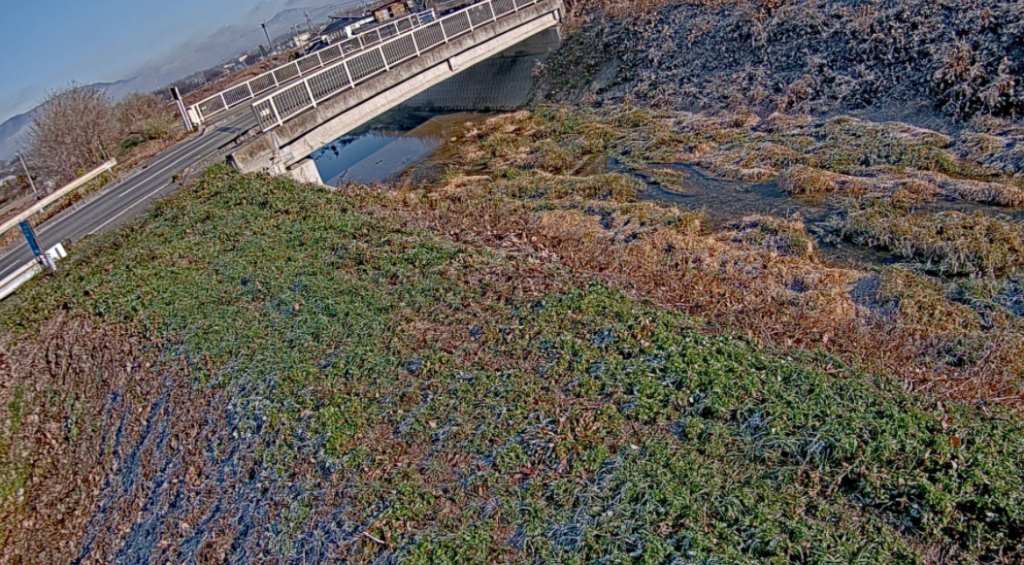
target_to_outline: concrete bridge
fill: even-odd
[[[438,108],[472,109],[483,100],[486,107],[506,109],[510,100],[525,100],[534,59],[521,53],[542,54],[554,49],[564,8],[560,0],[486,0],[437,20],[419,15],[394,22],[388,35],[378,33],[379,41],[361,39],[342,44],[322,55],[296,60],[291,68],[274,69],[273,80],[261,75],[191,107],[204,129],[143,164],[127,175],[35,229],[43,249],[103,231],[131,219],[155,201],[178,190],[178,178],[226,158],[241,170],[287,173],[306,181],[321,181],[309,154],[403,102]],[[0,281],[32,261],[32,251],[20,240],[0,250]],[[332,84],[325,78],[315,78],[319,73],[348,81]],[[304,107],[302,92],[312,96]],[[518,77],[518,81],[502,82],[508,76]],[[278,113],[266,115],[267,105]]]
[[[251,106],[262,133],[239,146],[227,156],[228,162],[243,172],[265,171],[274,174],[288,174],[305,182],[322,182],[316,167],[309,156],[324,146],[376,117],[474,66],[560,25],[564,11],[562,0],[485,0],[426,24],[411,28],[377,46],[327,66],[315,73],[284,86],[254,101]]]

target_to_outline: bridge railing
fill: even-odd
[[[328,35],[329,46],[266,72],[240,84],[232,86],[204,99],[190,107],[194,115],[201,123],[218,114],[300,77],[305,76],[344,57],[353,55],[364,50],[378,45],[390,38],[417,27],[428,24],[436,20],[436,15],[432,9],[402,17],[346,39],[339,40],[346,35],[343,29]]]
[[[294,85],[267,96],[253,103],[253,108],[262,130],[267,131],[284,124],[286,120],[302,112],[315,107],[321,102],[389,70],[399,64],[417,57],[451,40],[516,12],[542,0],[486,0],[449,14],[431,23],[412,29],[381,43],[375,48],[345,58],[301,80]]]

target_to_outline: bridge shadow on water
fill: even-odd
[[[410,168],[426,159],[441,146],[455,128],[468,122],[479,120],[494,112],[515,110],[529,103],[533,93],[533,77],[536,66],[559,46],[558,32],[550,30],[533,37],[421,93],[397,108],[382,115],[358,129],[334,141],[311,155],[324,182],[330,185],[350,183],[362,184],[392,180]]]

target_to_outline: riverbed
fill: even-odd
[[[614,159],[604,159],[577,173],[584,175],[616,172],[633,175],[644,182],[647,188],[640,195],[640,199],[703,212],[713,227],[724,228],[746,216],[759,215],[801,219],[817,240],[820,254],[828,263],[840,266],[864,268],[879,267],[901,261],[886,251],[856,245],[825,236],[823,225],[840,212],[835,200],[823,197],[794,197],[783,192],[775,182],[751,183],[717,177],[693,165],[678,163],[661,164],[641,171],[633,170]],[[450,150],[440,151],[447,143],[455,142],[461,131],[487,119],[494,114],[467,112],[443,113],[402,109],[389,112],[363,127],[331,143],[312,155],[322,178],[330,186],[384,183],[402,181],[417,184],[431,184],[439,181],[445,172]],[[940,198],[921,205],[923,211],[981,211],[987,214],[1009,216],[1016,220],[1024,220],[1024,212],[979,205]],[[671,176],[671,183],[663,183],[658,172]]]
[[[322,179],[329,185],[386,183],[397,179],[405,173],[410,173],[419,181],[427,182],[440,173],[432,163],[425,162],[451,138],[454,133],[467,124],[486,119],[490,114],[466,112],[441,114],[434,112],[400,110],[386,113],[377,119],[328,145],[312,155]],[[417,171],[410,171],[415,166]]]

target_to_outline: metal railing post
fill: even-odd
[[[491,12],[492,16],[492,21],[496,22],[497,20],[497,16],[495,11],[493,7],[493,0],[489,0],[488,2],[488,6]]]
[[[303,82],[305,86],[307,94],[309,95],[313,109],[317,106],[315,98],[313,94],[308,80],[304,80]]]
[[[380,46],[377,48],[381,55],[382,59],[385,69],[386,72],[390,70],[385,53],[383,51],[382,46]]]
[[[251,82],[252,81],[249,81],[245,83],[249,92],[249,98],[254,98],[254,93],[252,89]]]
[[[219,95],[223,105],[224,110],[225,108],[226,110],[228,106],[227,105],[226,99],[224,96],[223,92],[222,91]]]
[[[421,53],[415,35],[415,33],[410,33],[410,36],[412,39],[415,51],[417,57],[421,56]]]
[[[272,96],[269,100],[272,109],[274,113],[274,116],[277,120],[279,126],[283,126],[283,121],[277,108]]]
[[[343,61],[342,65],[346,73],[346,75],[349,80],[351,88],[355,89],[355,84],[351,73],[348,64],[348,60]]]

